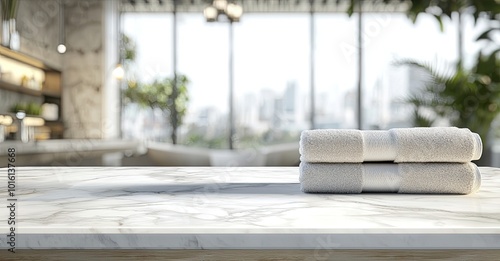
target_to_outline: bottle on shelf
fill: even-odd
[[[21,86],[23,87],[27,87],[27,88],[29,87],[28,78],[26,75],[23,75],[21,78]]]
[[[34,76],[33,74],[29,81],[29,88],[32,89],[37,90],[38,87]]]

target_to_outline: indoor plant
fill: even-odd
[[[408,60],[404,62],[422,69],[430,75],[430,79],[424,82],[425,85],[422,92],[411,95],[406,101],[414,106],[414,126],[431,126],[437,119],[445,119],[449,121],[450,125],[467,128],[481,136],[484,146],[485,160],[484,164],[489,164],[488,158],[492,143],[489,138],[492,136],[492,123],[500,113],[500,59],[498,56],[500,48],[488,54],[479,54],[472,68],[464,68],[458,63],[455,69],[452,73],[446,73],[441,69],[433,65],[415,61]]]
[[[124,91],[125,101],[126,102],[136,103],[144,107],[148,107],[152,109],[158,108],[169,117],[169,122],[171,126],[171,139],[173,144],[177,144],[177,137],[176,135],[178,126],[180,126],[187,110],[187,103],[189,99],[187,88],[189,81],[187,77],[183,75],[177,75],[176,77],[160,79],[149,84],[145,84],[130,82],[128,88]],[[177,93],[174,95],[174,87],[176,87]]]

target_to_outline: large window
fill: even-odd
[[[428,74],[416,68],[405,65],[396,65],[402,61],[415,61],[431,65],[442,72],[453,71],[459,57],[459,44],[457,23],[448,19],[443,19],[444,32],[440,30],[438,21],[431,15],[421,14],[414,24],[403,13],[368,13],[363,15],[363,49],[364,53],[363,68],[363,88],[366,93],[363,97],[365,117],[364,122],[365,128],[376,129],[386,129],[394,127],[408,127],[413,126],[411,115],[411,107],[403,101],[412,93],[418,93],[423,86],[423,82],[428,79]],[[475,27],[471,17],[464,15],[463,20],[463,51],[464,67],[469,67],[480,50],[481,45],[473,40],[485,28],[481,19]]]
[[[305,14],[248,14],[238,23],[234,24],[234,43],[235,115],[236,133],[235,146],[239,148],[288,142],[297,142],[300,131],[309,127],[308,119],[309,115],[310,79],[309,67],[310,61],[309,51],[310,47],[309,38],[309,17]]]
[[[178,72],[187,76],[190,81],[188,86],[189,98],[189,105],[185,121],[179,130],[179,143],[192,146],[216,148],[227,148],[229,131],[228,120],[228,93],[229,87],[228,74],[229,70],[228,59],[228,24],[220,23],[207,23],[200,13],[178,14]]]
[[[177,72],[188,77],[189,103],[186,116],[178,131],[178,142],[185,145],[214,148],[228,148],[230,104],[230,73],[233,72],[234,148],[243,148],[280,143],[297,142],[300,132],[311,127],[311,90],[314,89],[314,114],[315,128],[357,128],[358,68],[362,67],[362,129],[382,129],[411,126],[411,107],[402,101],[412,92],[418,91],[419,82],[425,76],[413,68],[395,64],[399,61],[408,60],[440,64],[452,64],[458,61],[458,32],[456,22],[444,19],[444,32],[439,31],[439,24],[433,16],[422,14],[414,24],[402,13],[363,13],[362,34],[363,64],[358,63],[358,15],[354,14],[350,17],[343,13],[314,13],[314,31],[310,32],[311,18],[310,13],[246,13],[239,22],[232,25],[232,35],[229,22],[207,23],[200,13],[181,13],[177,15]],[[136,43],[137,57],[130,69],[130,77],[139,82],[149,82],[162,77],[171,77],[173,73],[173,14],[127,13],[123,17],[124,33]],[[167,118],[150,110],[139,110],[130,104],[123,112],[125,136],[168,141],[170,128]],[[464,16],[464,65],[471,63],[481,46],[472,41],[484,27],[480,23],[473,25],[471,17]],[[233,45],[233,66],[229,69],[230,63],[231,38]],[[314,51],[314,70],[311,70],[311,47]],[[311,34],[314,38],[314,46],[311,45]]]
[[[129,38],[131,46],[135,46],[135,59],[126,62],[124,66],[126,71],[125,77],[122,83],[122,88],[128,88],[128,84],[147,84],[159,79],[172,76],[173,72],[172,49],[172,43],[171,39],[172,31],[172,14],[144,13],[126,13],[122,15],[122,22],[123,26],[122,31],[125,37]],[[168,141],[169,135],[169,125],[167,119],[161,111],[141,107],[136,104],[128,104],[123,107],[122,114],[122,132],[124,138],[133,138],[151,140]]]
[[[422,72],[406,65],[398,65],[398,62],[407,61],[438,62],[455,62],[457,58],[457,48],[455,30],[449,30],[440,33],[438,22],[433,17],[421,15],[414,25],[403,13],[368,13],[363,15],[363,28],[362,32],[364,56],[363,67],[363,87],[365,94],[363,98],[365,116],[364,121],[365,128],[376,129],[386,129],[394,127],[408,127],[412,126],[411,115],[411,107],[404,102],[410,93],[418,91],[417,88],[421,88],[422,82],[426,77]],[[445,20],[445,26],[450,26]]]
[[[336,14],[314,14],[315,24],[315,63],[314,67],[315,75],[315,128],[357,128],[356,112],[357,108],[357,101],[356,97],[357,89],[358,60],[357,53],[358,48],[357,39],[357,16],[355,13],[352,18],[344,14],[334,13]]]

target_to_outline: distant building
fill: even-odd
[[[283,110],[286,114],[293,115],[295,114],[297,101],[296,99],[297,87],[295,82],[288,82],[288,83],[283,96]]]
[[[357,92],[353,90],[351,90],[346,92],[344,96],[343,109],[344,112],[343,117],[344,115],[343,120],[341,124],[341,128],[357,128],[356,118],[357,112],[356,114],[357,108]]]
[[[276,96],[274,91],[270,89],[262,89],[259,94],[259,120],[262,121],[270,122],[273,118],[274,112],[274,104],[275,96]]]

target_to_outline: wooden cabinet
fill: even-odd
[[[57,71],[46,71],[45,74],[45,81],[43,85],[42,93],[46,95],[50,95],[56,97],[61,97],[61,73]]]
[[[58,108],[57,120],[46,120],[46,126],[50,128],[51,132],[51,138],[63,138],[64,125],[62,119],[62,103],[61,98],[62,94],[61,71],[47,65],[42,61],[19,52],[0,46],[0,88],[9,92],[16,92],[24,95],[41,97],[42,104],[47,103],[56,104]],[[2,99],[0,96],[0,103]]]

